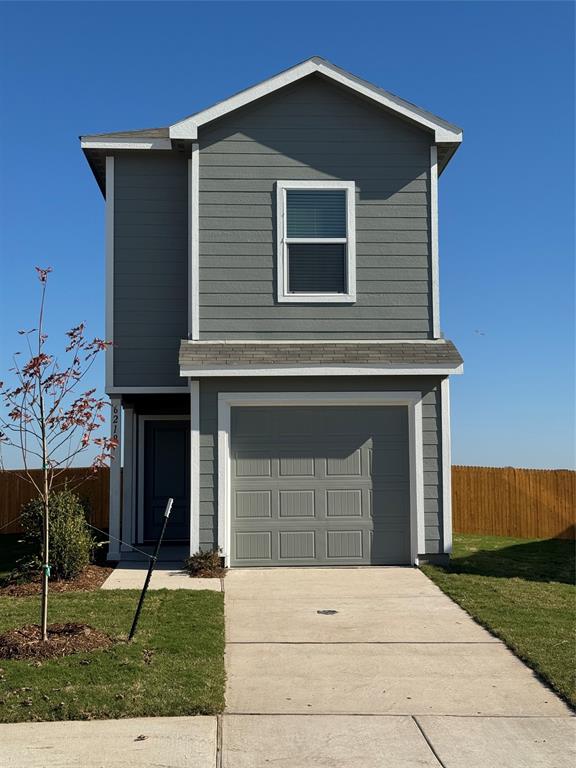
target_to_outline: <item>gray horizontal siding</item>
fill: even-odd
[[[179,377],[178,350],[180,339],[187,336],[188,262],[187,162],[185,156],[178,153],[127,153],[115,157],[114,298],[114,385],[127,387],[186,386],[186,382]]]
[[[280,391],[284,392],[353,391],[422,391],[423,397],[424,510],[425,514],[425,553],[442,553],[442,509],[440,384],[438,379],[431,377],[347,377],[306,377],[299,379],[291,377],[276,379],[234,378],[233,390],[237,392]],[[217,438],[218,420],[217,409],[219,392],[231,391],[230,379],[200,379],[200,448],[201,452],[200,481],[201,544],[205,549],[217,545],[217,499],[218,495]]]
[[[427,338],[431,337],[429,213],[429,135],[314,76],[213,123],[200,132],[200,206],[199,217],[200,265],[200,338]],[[339,179],[356,181],[357,302],[353,305],[277,305],[276,300],[275,182],[280,179]]]

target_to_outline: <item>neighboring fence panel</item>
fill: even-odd
[[[452,467],[453,527],[455,532],[526,538],[575,538],[576,498],[576,472],[565,470],[543,470],[457,466]],[[0,472],[0,533],[21,532],[18,522],[1,528],[18,515],[21,505],[35,495],[31,486],[17,476],[22,472],[9,470]],[[99,528],[107,528],[109,504],[109,469],[102,469],[78,486],[78,493],[89,500],[92,511],[91,523]],[[86,468],[70,469],[66,476],[73,486],[86,475]],[[40,478],[40,470],[33,470],[34,475]]]
[[[77,493],[88,500],[91,510],[90,523],[99,528],[107,528],[108,524],[109,498],[108,492],[109,484],[109,468],[101,469],[86,479],[88,472],[87,468],[72,468],[58,478],[58,482],[67,480],[70,488],[75,488]],[[16,470],[0,471],[0,533],[16,533],[21,532],[21,528],[17,520],[2,528],[18,515],[22,504],[38,495],[31,484],[22,479],[23,472]],[[39,485],[41,481],[42,470],[32,470],[31,474]]]
[[[453,466],[452,471],[453,524],[454,532],[525,538],[575,538],[576,500],[576,472],[567,470],[545,470],[459,466]]]

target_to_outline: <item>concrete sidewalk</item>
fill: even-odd
[[[223,591],[222,579],[217,578],[191,578],[187,572],[183,571],[180,563],[158,563],[153,572],[149,589],[178,589]],[[146,579],[148,564],[139,562],[120,562],[100,588],[106,590],[129,589],[141,590]]]
[[[0,725],[0,767],[5,768],[133,768],[215,768],[217,755],[217,717],[177,717],[173,718],[150,718],[80,722],[27,723]]]
[[[4,768],[188,768],[266,768],[271,765],[287,768],[467,768],[573,768],[576,761],[574,718],[520,718],[311,715],[225,715],[221,718],[206,717],[151,718],[104,721],[39,723],[0,725],[0,765]]]

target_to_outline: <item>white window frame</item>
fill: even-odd
[[[280,180],[277,185],[277,300],[282,303],[354,303],[356,299],[356,242],[355,219],[355,182],[338,180],[322,181]],[[289,293],[288,288],[288,244],[297,243],[308,243],[312,241],[319,243],[345,243],[347,259],[346,268],[346,283],[347,289],[345,293]],[[346,238],[288,238],[286,234],[286,193],[288,189],[346,190]]]

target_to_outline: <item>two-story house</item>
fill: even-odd
[[[229,566],[414,564],[423,559],[445,559],[451,548],[450,433],[449,375],[463,370],[459,353],[440,331],[438,263],[438,178],[463,139],[460,128],[325,61],[315,57],[165,128],[83,136],[80,142],[106,201],[106,336],[114,343],[107,356],[106,387],[113,404],[113,428],[121,443],[111,470],[110,534],[142,549],[158,535],[167,496],[176,499],[166,536],[176,554],[219,546]],[[111,541],[109,559],[135,557],[130,547]]]

